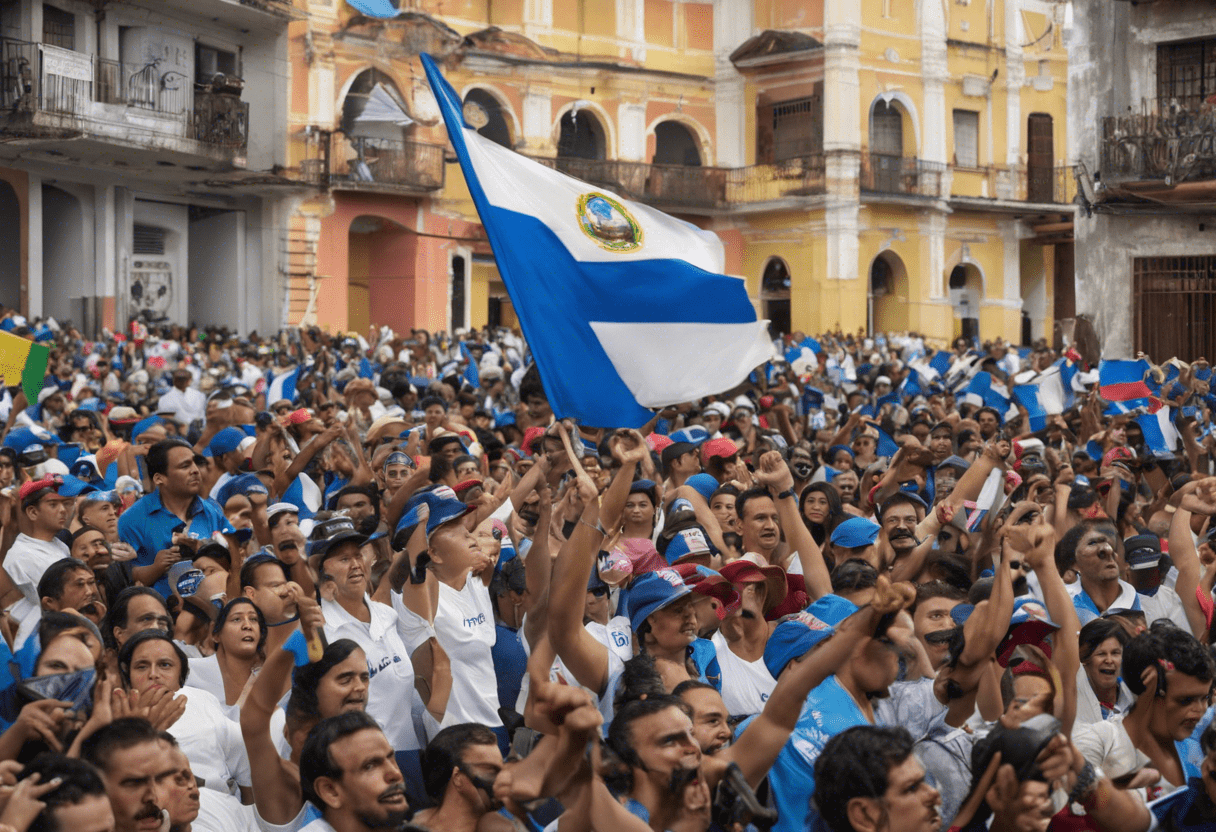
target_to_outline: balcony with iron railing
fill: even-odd
[[[1197,107],[1189,109],[1175,104],[1159,105],[1157,101],[1147,100],[1141,105],[1141,112],[1102,118],[1102,179],[1107,185],[1156,184],[1170,187],[1186,182],[1203,182],[1216,179],[1216,95]]]
[[[643,162],[532,156],[535,161],[592,184],[606,188],[630,199],[679,212],[712,212],[755,206],[824,194],[826,189],[824,158],[822,154],[813,154],[770,164],[760,164],[736,168],[652,164]]]
[[[309,184],[346,190],[384,190],[419,193],[432,192],[442,188],[445,180],[445,146],[421,142],[365,137],[349,137],[339,132],[318,131],[311,135],[307,144],[308,154],[301,164],[301,178]]]
[[[1065,204],[1073,202],[1076,192],[1074,166],[1032,167],[1024,165],[971,167],[953,165],[951,171],[950,197],[956,200],[990,200],[1024,202],[1040,204]]]
[[[201,144],[205,152],[218,150],[236,156],[244,154],[249,132],[249,104],[240,100],[241,80],[221,75],[213,85],[199,85],[180,72],[162,67],[159,61],[127,63],[41,44],[0,37],[0,107],[9,117],[0,121],[0,134],[28,136],[73,134],[126,143],[145,137],[159,149],[169,149],[164,140],[180,139]],[[192,152],[194,148],[182,145],[182,152]]]
[[[861,155],[861,170],[860,189],[863,194],[890,196],[942,198],[946,196],[947,164],[910,157],[863,151]]]

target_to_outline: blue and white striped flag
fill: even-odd
[[[303,366],[297,366],[294,370],[277,375],[272,379],[267,390],[266,401],[267,408],[275,402],[285,399],[294,402],[296,398],[296,387]]]
[[[460,99],[427,55],[421,57],[457,156],[554,412],[594,427],[641,426],[653,416],[649,409],[694,400],[732,388],[775,355],[764,321],[758,319],[742,279],[724,275],[724,252],[717,235],[572,178],[494,143],[464,123]]]

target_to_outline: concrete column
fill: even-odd
[[[554,142],[552,135],[552,105],[549,93],[530,89],[524,96],[523,107],[523,125],[525,149],[530,152],[549,150]]]
[[[645,0],[616,0],[616,11],[617,37],[629,51],[629,55],[636,61],[644,61],[646,56],[645,19]]]
[[[30,318],[42,315],[43,303],[43,216],[42,183],[41,177],[29,173],[29,187],[27,199],[28,213],[27,274],[27,307],[23,312]]]
[[[116,289],[117,247],[115,213],[115,189],[113,185],[97,185],[94,189],[94,246],[95,262],[92,291],[95,301],[98,328],[105,326],[112,328],[114,324],[113,316],[109,313],[112,307]]]
[[[1022,0],[1005,0],[1005,164],[1012,166],[1022,163],[1022,87],[1026,82],[1026,65],[1023,59],[1022,44],[1026,39],[1022,19]]]
[[[623,161],[645,161],[646,139],[645,104],[630,103],[620,105],[618,112],[617,158]]]
[[[947,59],[947,29],[942,4],[936,0],[920,3],[920,27],[922,54],[923,104],[921,146],[918,150],[919,157],[925,160],[945,164],[952,158],[947,144],[947,113],[944,87],[949,78]]]
[[[716,164],[725,167],[739,167],[747,164],[746,151],[746,85],[743,77],[729,60],[729,55],[753,33],[752,4],[733,0],[714,0],[715,101]]]
[[[828,153],[835,151],[860,151],[861,141],[860,83],[859,79],[860,11],[858,3],[847,0],[825,0],[824,91],[824,112],[831,115],[824,120],[824,150]]]

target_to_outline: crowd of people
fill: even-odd
[[[594,426],[556,418],[525,341],[506,329],[448,334],[290,330],[268,337],[175,327],[137,328],[92,342],[67,325],[35,325],[8,311],[0,329],[51,343],[50,366],[34,402],[12,378],[0,401],[0,730],[0,830],[19,832],[362,832],[383,829],[482,832],[496,830],[937,832],[945,829],[1138,831],[1216,829],[1216,726],[1213,722],[1216,476],[1206,361],[1157,368],[1149,409],[1113,405],[1078,354],[961,339],[938,350],[915,334],[784,336],[769,362],[733,391],[661,410],[644,426]],[[1042,414],[1010,392],[1066,368],[1067,406]],[[1154,424],[1167,406],[1177,446],[1163,453]]]

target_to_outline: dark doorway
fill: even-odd
[[[701,158],[697,140],[687,127],[677,122],[669,121],[658,124],[655,129],[656,142],[653,163],[660,165],[701,166]]]
[[[1051,115],[1036,113],[1028,117],[1028,155],[1027,159],[1028,191],[1027,201],[1039,203],[1052,203],[1054,199],[1054,183],[1053,179],[1054,163],[1053,123]]]
[[[561,117],[557,155],[561,157],[582,159],[601,160],[605,158],[606,148],[603,128],[595,117],[585,110],[577,110],[572,109]]]
[[[762,277],[761,298],[764,305],[764,313],[769,322],[769,332],[774,337],[791,332],[791,305],[790,301],[791,277],[788,266],[784,260],[775,256],[767,263]]]
[[[0,304],[25,312],[21,307],[21,267],[23,252],[21,217],[21,207],[16,193],[9,183],[0,180],[0,230],[0,272]]]
[[[500,103],[492,94],[480,89],[472,89],[466,96],[464,102],[467,110],[470,104],[480,108],[480,113],[484,113],[486,120],[485,124],[477,128],[478,133],[506,148],[512,148],[512,143],[510,129]]]
[[[465,276],[466,268],[465,257],[457,256],[452,259],[451,271],[452,273],[450,291],[450,308],[451,326],[452,330],[465,327]]]

